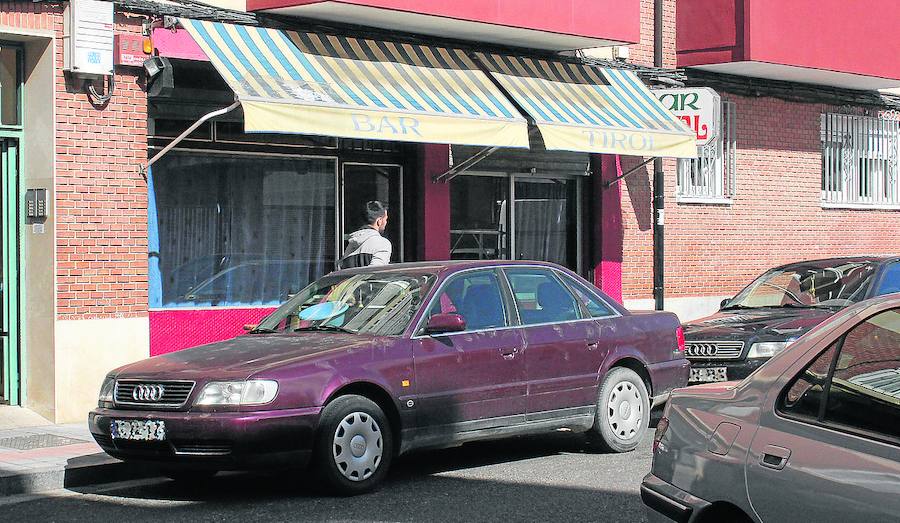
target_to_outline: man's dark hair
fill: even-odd
[[[382,202],[375,200],[377,201],[370,201],[366,203],[363,215],[366,225],[372,225],[378,219],[384,216],[387,212],[387,208]]]

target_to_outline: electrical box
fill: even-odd
[[[142,35],[122,34],[117,34],[115,37],[115,65],[138,67],[143,67],[144,61],[148,58],[148,54],[144,50],[145,39]]]
[[[31,219],[42,219],[47,217],[47,189],[43,188],[38,188],[36,189],[28,189],[26,192],[26,218]]]
[[[72,74],[87,75],[112,75],[114,71],[114,3],[102,0],[70,0],[64,18],[64,69]]]

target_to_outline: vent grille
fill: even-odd
[[[225,441],[194,441],[190,442],[173,442],[175,453],[179,455],[214,455],[221,456],[230,454],[232,451],[232,443]]]
[[[734,342],[720,341],[692,341],[686,343],[685,351],[686,357],[690,360],[735,360],[739,359],[743,351],[744,343],[739,341]]]
[[[161,381],[139,380],[116,380],[115,398],[116,404],[137,407],[160,408],[177,408],[183,406],[189,397],[195,385],[194,381]]]

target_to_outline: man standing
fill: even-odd
[[[369,266],[387,265],[390,261],[392,250],[392,245],[390,241],[382,236],[388,221],[387,209],[380,201],[371,201],[366,203],[364,211],[365,226],[350,235],[347,246],[338,264],[339,269]]]

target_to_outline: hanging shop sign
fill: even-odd
[[[721,118],[721,98],[712,88],[674,88],[672,89],[656,89],[652,91],[664,106],[674,114],[695,132],[698,146],[702,146],[714,140],[719,135]]]

